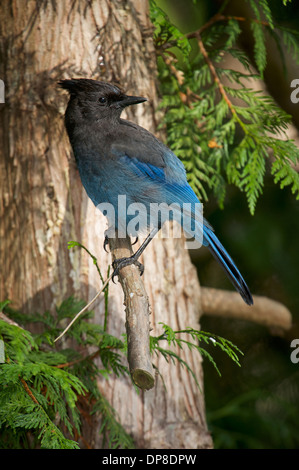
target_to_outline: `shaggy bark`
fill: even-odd
[[[54,310],[56,305],[72,294],[89,301],[100,288],[101,282],[91,259],[81,250],[67,250],[67,241],[74,240],[80,241],[96,256],[104,277],[111,259],[102,248],[106,222],[88,199],[81,184],[64,128],[63,119],[67,98],[57,87],[57,80],[77,76],[119,82],[127,92],[148,97],[149,101],[128,111],[127,116],[153,132],[156,127],[155,111],[158,102],[155,83],[156,69],[151,25],[148,18],[148,5],[144,0],[124,1],[114,0],[88,1],[64,0],[58,3],[47,0],[3,0],[0,5],[1,22],[0,27],[1,76],[6,86],[6,103],[1,105],[0,194],[0,257],[1,261],[0,288],[0,299],[11,298],[13,306],[25,312]],[[163,377],[157,376],[155,388],[137,395],[130,381],[112,376],[108,381],[100,378],[98,385],[117,412],[123,425],[134,437],[137,447],[158,448],[200,448],[213,446],[206,424],[203,396],[188,373],[180,367],[166,362],[160,357],[154,360]],[[145,266],[144,283],[151,307],[151,325],[154,334],[162,332],[160,322],[164,322],[176,329],[188,326],[198,328],[198,316],[200,312],[200,290],[196,274],[182,240],[157,240],[152,241],[141,260]],[[119,283],[110,287],[108,330],[111,334],[120,335],[125,332],[125,318],[123,293]],[[99,421],[94,417],[84,428],[82,446],[99,447],[101,443],[98,435]],[[202,387],[201,358],[186,350],[183,355],[195,372]],[[103,322],[103,297],[94,305],[96,322]]]

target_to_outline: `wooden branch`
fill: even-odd
[[[254,296],[254,305],[250,306],[246,305],[238,293],[210,288],[205,288],[201,288],[203,314],[214,316],[219,316],[227,318],[231,318],[247,320],[272,328],[276,328],[279,330],[288,330],[292,324],[292,319],[290,311],[282,304],[266,297],[258,296]]]
[[[128,348],[128,360],[130,372],[134,382],[140,389],[147,390],[153,388],[155,381],[155,377],[150,356],[150,342],[149,338],[150,326],[150,322],[149,317],[150,311],[148,298],[138,267],[131,265],[120,270],[119,278],[124,294],[124,303],[126,310],[126,325]],[[132,246],[129,238],[115,238],[109,240],[109,244],[111,251],[113,261],[120,258],[132,256]]]
[[[192,39],[196,38],[200,35],[211,26],[218,22],[224,21],[228,21],[232,19],[241,22],[251,21],[264,26],[270,26],[268,22],[256,19],[257,18],[249,18],[237,16],[225,15],[218,12],[208,21],[198,29],[194,31],[185,34],[182,38]],[[156,50],[165,50],[170,48],[176,45],[177,40],[171,40],[160,45]]]
[[[40,405],[37,399],[35,398],[34,394],[33,394],[25,380],[22,378],[20,378],[20,380],[26,392],[30,397],[35,404]]]
[[[201,52],[210,70],[212,76],[222,96],[226,102],[232,114],[237,117],[237,114],[232,103],[229,98],[218,76],[215,68],[211,60],[210,59],[202,40],[201,35],[198,33],[197,35],[198,45]]]
[[[23,329],[20,325],[12,320],[8,317],[1,311],[0,312],[0,319],[11,325],[16,326],[22,329]]]

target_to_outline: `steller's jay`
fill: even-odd
[[[131,219],[126,210],[130,204],[141,203],[148,209],[151,203],[165,203],[169,205],[176,203],[180,207],[185,203],[190,203],[189,219],[195,219],[194,206],[200,202],[187,182],[185,169],[182,163],[173,152],[148,131],[134,123],[120,118],[122,110],[128,106],[146,101],[145,98],[125,95],[118,87],[108,83],[87,79],[60,80],[59,85],[70,93],[70,97],[65,116],[65,124],[83,185],[88,195],[96,206],[106,202],[111,204],[115,211],[114,225],[117,230],[127,228]],[[236,265],[218,239],[209,223],[203,219],[203,224],[195,223],[195,239],[199,239],[205,245],[220,264],[236,289],[248,305],[253,305],[251,293]],[[143,243],[133,256],[114,261],[113,266],[115,276],[124,265],[137,264],[142,271],[143,267],[137,260],[154,235],[159,231],[163,223],[160,217],[150,231],[148,218],[140,222],[139,231],[148,230],[149,234]],[[119,195],[126,195],[126,205],[123,211],[118,208]],[[105,238],[104,249],[107,243],[107,238]]]

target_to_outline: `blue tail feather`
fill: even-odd
[[[232,259],[218,239],[213,231],[211,227],[204,226],[204,245],[206,245],[214,257],[219,263],[226,273],[232,283],[236,289],[240,294],[245,302],[249,305],[253,304],[252,296],[248,287],[236,265]]]

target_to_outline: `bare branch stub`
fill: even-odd
[[[150,356],[150,342],[149,338],[150,328],[150,319],[149,321],[150,310],[149,301],[138,267],[134,265],[130,265],[121,269],[118,277],[124,293],[124,302],[126,314],[126,325],[128,349],[128,360],[130,372],[133,380],[136,385],[143,390],[148,390],[154,387],[155,381],[155,376]],[[131,256],[133,253],[130,238],[117,238],[109,239],[109,244],[112,256],[112,260]]]

